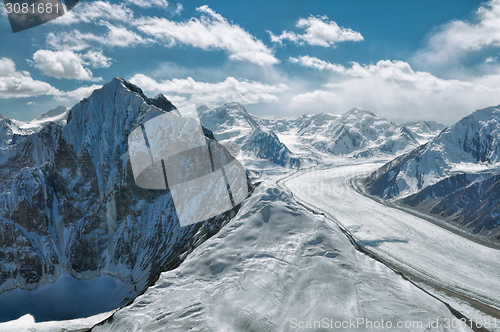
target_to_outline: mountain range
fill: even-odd
[[[226,103],[228,104],[212,109],[203,106],[198,108],[199,117],[202,124],[213,132],[215,138],[222,144],[234,144],[241,148],[241,159],[261,159],[266,160],[276,165],[287,167],[296,168],[300,166],[300,159],[293,155],[286,145],[283,144],[275,133],[264,125],[264,121],[253,115],[249,114],[243,106],[237,103]]]
[[[82,317],[113,309],[130,301],[155,280],[161,271],[174,267],[198,244],[218,231],[236,212],[238,207],[210,220],[185,227],[179,225],[169,190],[146,190],[135,185],[127,148],[128,135],[138,125],[160,114],[176,109],[162,94],[150,99],[140,89],[123,79],[115,78],[69,110],[59,108],[27,124],[23,124],[2,117],[0,125],[0,205],[2,209],[0,216],[1,245],[0,250],[0,307],[9,309],[0,311],[0,321],[10,320],[30,311],[38,321]],[[205,128],[206,137],[213,141],[213,134]],[[94,295],[99,289],[102,293],[97,301]],[[105,292],[110,286],[113,292]]]
[[[500,106],[478,110],[462,119],[452,126],[444,130],[434,139],[410,152],[396,158],[371,174],[365,183],[370,194],[402,203],[423,212],[438,216],[468,230],[473,233],[483,235],[495,240],[500,240],[499,218],[500,214],[499,196],[500,190]]]
[[[255,192],[239,206],[219,216],[195,225],[180,228],[170,192],[166,190],[146,190],[135,185],[127,148],[127,138],[133,129],[159,115],[177,110],[163,94],[148,99],[140,88],[121,78],[116,78],[71,108],[59,107],[27,123],[0,117],[0,234],[0,306],[10,309],[0,313],[0,323],[30,312],[38,321],[82,317],[114,309],[128,303],[146,290],[146,295],[94,330],[119,331],[132,328],[145,309],[157,321],[172,321],[172,329],[195,328],[189,321],[201,318],[201,326],[214,331],[212,319],[221,318],[220,329],[247,327],[259,331],[283,327],[283,317],[266,316],[267,308],[257,308],[260,298],[270,295],[276,300],[261,305],[275,308],[275,314],[289,309],[301,317],[301,293],[306,292],[311,299],[325,291],[322,287],[306,290],[312,276],[324,271],[341,271],[342,279],[335,292],[353,286],[342,278],[354,278],[355,284],[380,277],[390,281],[381,288],[372,284],[363,289],[364,294],[378,293],[399,316],[408,318],[408,299],[398,298],[396,290],[410,287],[414,298],[410,305],[443,317],[448,314],[440,302],[425,302],[421,292],[396,278],[393,272],[377,266],[376,277],[350,245],[340,229],[328,225],[335,233],[319,232],[316,226],[328,222],[299,207],[287,193],[254,179]],[[392,160],[370,175],[365,182],[369,194],[446,220],[475,233],[499,240],[499,159],[500,108],[494,107],[477,111],[450,127],[427,121],[399,125],[365,110],[354,108],[343,114],[306,114],[296,119],[268,119],[249,114],[242,105],[232,102],[219,107],[199,106],[197,111],[206,139],[219,141],[251,171],[275,168],[294,170],[336,162],[337,158],[352,160]],[[279,283],[261,284],[257,281],[273,277],[258,271],[241,280],[241,270],[276,271]],[[238,303],[245,314],[234,321],[223,317],[224,310]],[[313,262],[319,270],[303,275],[296,287],[286,286]],[[166,302],[172,297],[171,317],[159,311],[156,301]],[[208,285],[205,291],[191,293],[186,290],[201,280]],[[345,304],[360,312],[365,309],[349,302],[357,296],[349,292]],[[286,221],[306,221],[299,232]],[[249,287],[257,294],[255,298],[239,290]],[[375,319],[378,313],[375,307],[365,312]],[[328,302],[327,310],[336,311],[339,305]],[[188,258],[181,270],[172,270]],[[339,313],[340,319],[349,316],[348,311]],[[193,258],[187,254],[200,247]],[[253,279],[262,287],[252,288]],[[242,295],[248,303],[237,302]],[[258,235],[264,230],[272,235]],[[178,288],[187,292],[176,293]]]
[[[310,164],[311,159],[322,162],[322,159],[334,156],[346,156],[360,158],[396,155],[409,150],[418,146],[417,133],[365,110],[355,108],[341,115],[322,113],[313,115],[307,114],[295,119],[265,119],[249,114],[243,106],[237,103],[228,103],[222,106],[212,109],[205,106],[198,108],[201,123],[212,131],[217,139],[222,143],[232,142],[240,146],[243,153],[242,157],[246,156],[250,159],[260,158],[281,166],[296,168],[303,164]],[[291,136],[292,140],[284,144],[281,140]],[[427,137],[436,132],[433,126]]]

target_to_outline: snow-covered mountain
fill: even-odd
[[[264,119],[250,114],[240,105],[236,103],[230,103],[212,110],[205,107],[198,110],[202,123],[214,132],[215,137],[221,142],[233,142],[241,146],[243,153],[249,157],[265,159],[279,165],[296,167],[298,160],[302,158],[302,164],[307,164],[311,161],[320,162],[329,156],[342,156],[359,158],[377,156],[397,155],[418,146],[418,142],[407,128],[391,122],[368,111],[357,109],[353,109],[340,116],[328,113],[313,114],[306,114],[296,119]]]
[[[24,134],[29,134],[40,130],[46,125],[51,123],[55,123],[61,125],[65,125],[67,120],[68,110],[65,106],[59,106],[56,108],[51,110],[32,120],[28,122],[19,122],[17,123],[20,130],[22,130]]]
[[[283,166],[288,166],[292,168],[298,168],[300,165],[300,160],[292,154],[286,145],[281,142],[276,134],[270,129],[263,126],[258,126],[241,146],[242,151],[246,152],[246,156],[268,160],[275,164]]]
[[[14,143],[16,134],[19,134],[19,129],[15,122],[5,117],[0,114],[0,148],[4,148]]]
[[[235,102],[230,102],[222,106],[212,109],[202,106],[198,108],[200,120],[202,124],[213,132],[218,141],[222,142],[228,140],[230,140],[237,144],[242,144],[261,123],[257,117],[247,112],[243,106]]]
[[[446,126],[437,122],[433,121],[428,121],[420,120],[422,121],[410,122],[403,125],[412,133],[412,134],[417,140],[420,144],[424,144],[437,136],[440,132],[446,128]]]
[[[237,208],[204,222],[182,228],[178,223],[171,195],[167,190],[145,190],[135,185],[128,153],[128,135],[139,124],[165,112],[174,111],[175,107],[162,95],[151,98],[146,97],[138,87],[120,78],[115,78],[66,112],[62,108],[36,120],[40,127],[17,143],[12,139],[18,124],[1,117],[0,147],[0,231],[1,235],[0,260],[0,321],[16,318],[29,311],[38,320],[82,317],[113,309],[128,302],[153,282],[160,272],[176,266],[192,249],[216,232],[236,212]],[[205,130],[206,136],[214,138],[210,131]]]
[[[261,123],[276,133],[286,132],[290,130],[295,124],[295,119],[285,119],[275,118],[271,119],[267,118],[260,118]]]
[[[205,107],[198,108],[201,123],[213,132],[215,138],[222,144],[232,143],[236,144],[241,148],[242,158],[263,159],[280,166],[286,166],[294,168],[299,167],[300,161],[277,136],[272,129],[266,127],[266,121],[248,113],[244,107],[238,103],[232,102],[219,107],[212,109]]]
[[[309,117],[310,122],[305,122],[302,128],[298,132],[301,140],[310,144],[319,151],[324,151],[336,155],[345,155],[357,157],[368,157],[378,155],[391,155],[399,153],[413,147],[418,146],[418,143],[407,129],[365,110],[355,108],[338,117],[328,114],[322,114]]]
[[[46,125],[54,123],[65,126],[67,114],[67,108],[63,106],[56,107],[58,108],[53,109],[30,121],[26,122],[6,118],[0,114],[0,148],[13,144],[18,143],[29,135],[37,132],[43,129]]]
[[[114,313],[111,318],[93,328],[92,332],[157,331],[291,331],[301,330],[322,331],[335,330],[335,323],[363,318],[365,322],[389,322],[394,330],[398,321],[422,321],[422,327],[403,329],[409,331],[469,331],[465,325],[447,328],[442,325],[433,327],[427,326],[429,319],[443,321],[455,318],[444,304],[426,293],[387,267],[356,250],[337,225],[323,216],[314,214],[299,206],[289,194],[263,182],[234,218],[216,235],[197,248],[176,270],[163,273],[157,282],[129,306]],[[369,325],[360,324],[357,328],[339,330],[374,331]],[[381,331],[390,330],[385,324]]]
[[[330,124],[340,116],[327,113],[320,113],[312,115],[308,114],[299,117],[295,122],[297,129],[297,135],[304,136],[308,134],[312,134],[325,132]]]
[[[500,231],[492,229],[497,227],[500,220],[500,211],[498,201],[499,184],[496,175],[500,173],[500,106],[495,106],[479,110],[464,118],[451,127],[441,132],[436,138],[412,151],[391,161],[375,172],[365,182],[370,193],[385,198],[405,199],[401,202],[430,213],[439,215],[466,227],[476,233],[486,234],[500,240]]]

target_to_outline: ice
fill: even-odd
[[[390,264],[438,288],[443,288],[498,309],[500,304],[500,251],[473,242],[424,220],[397,209],[388,207],[362,195],[352,188],[349,180],[356,175],[366,174],[381,165],[373,163],[362,163],[357,165],[345,165],[301,174],[286,181],[286,185],[298,199],[317,211],[323,211],[352,233],[358,243],[367,250],[382,258]]]
[[[251,198],[247,200],[237,216],[218,233],[200,246],[175,270],[163,273],[157,283],[136,299],[132,305],[115,312],[113,319],[94,328],[95,332],[114,331],[294,331],[293,322],[320,321],[325,319],[339,322],[360,319],[375,321],[390,321],[395,325],[397,321],[422,322],[423,328],[402,328],[397,331],[470,331],[466,326],[448,330],[441,324],[436,328],[427,328],[429,320],[450,320],[454,318],[446,306],[382,264],[357,251],[337,225],[323,216],[315,215],[298,206],[289,195],[276,188],[261,184]],[[364,326],[354,329],[343,329],[343,331],[374,331]]]

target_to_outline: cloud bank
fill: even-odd
[[[361,41],[365,38],[360,33],[348,28],[340,27],[335,21],[329,21],[326,16],[318,17],[311,16],[305,19],[303,18],[299,19],[296,26],[305,30],[304,34],[298,34],[284,30],[281,35],[277,36],[270,32],[271,41],[280,44],[285,40],[289,40],[297,44],[302,45],[306,44],[312,46],[319,46],[326,47],[335,46],[336,43],[350,41]]]

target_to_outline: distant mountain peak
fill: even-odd
[[[420,120],[420,121],[409,122],[404,124],[403,127],[411,133],[420,144],[424,144],[436,137],[439,134],[447,127],[442,124],[435,121]]]
[[[167,112],[177,108],[161,93],[160,93],[155,96],[156,97],[150,98],[151,104]]]
[[[362,116],[367,115],[375,117],[377,117],[377,115],[376,115],[370,111],[364,110],[366,109],[356,108],[352,108],[343,115],[351,115]]]
[[[64,106],[59,106],[55,108],[54,108],[43,114],[39,117],[36,119],[47,118],[57,116],[62,114],[67,111],[67,108]]]
[[[197,110],[198,114],[201,114],[206,111],[210,109],[207,105],[204,104],[199,106],[198,105]]]
[[[240,146],[244,155],[254,158],[264,159],[278,165],[284,166],[299,167],[300,161],[280,140],[274,131],[266,126],[269,121],[259,118],[247,112],[245,108],[240,104],[236,102],[230,102],[216,108],[210,109],[205,106],[201,106],[197,109],[200,116],[200,121],[204,126],[213,131],[215,138],[220,141],[227,143],[232,143]]]
[[[122,77],[114,77],[110,82],[106,83],[103,87],[107,87],[106,86],[110,87],[118,84],[127,89],[133,92],[136,92],[142,95],[144,95],[144,94],[141,88],[140,88],[136,85],[128,81]]]
[[[410,152],[391,161],[375,171],[364,181],[369,193],[388,199],[398,200],[416,209],[442,218],[475,234],[479,233],[493,239],[500,240],[500,232],[497,228],[498,224],[498,203],[500,160],[500,106],[495,106],[476,111],[460,120],[452,126],[443,130],[433,139]],[[425,134],[426,127],[433,127],[436,123],[420,121],[406,125],[413,130]]]
[[[201,121],[205,126],[213,131],[221,126],[225,126],[228,130],[235,127],[245,128],[248,130],[253,130],[259,126],[258,119],[254,116],[248,113],[242,105],[236,102],[230,102],[213,109],[209,109],[208,107],[198,108],[198,113],[199,111]]]
[[[434,139],[403,156],[392,161],[373,173],[370,180],[372,188],[387,188],[386,192],[377,192],[378,195],[389,198],[397,196],[413,194],[448,177],[452,174],[463,173],[476,173],[486,174],[485,169],[490,168],[497,168],[500,161],[500,110],[498,106],[479,110],[465,117],[450,127],[444,130]],[[389,180],[387,174],[393,171],[393,175]]]

